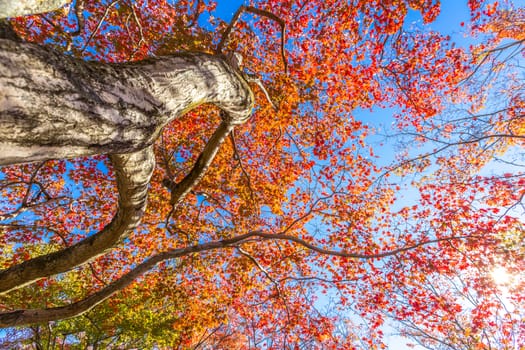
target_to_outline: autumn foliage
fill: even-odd
[[[229,24],[216,16],[213,1],[77,1],[56,12],[15,18],[10,22],[24,40],[50,45],[68,55],[105,62],[127,62],[184,51],[215,52],[224,39],[222,52],[242,55],[242,70],[261,81],[251,84],[257,103],[250,120],[233,131],[202,180],[180,204],[172,206],[166,180],[178,181],[186,175],[221,118],[215,106],[198,107],[166,126],[155,147],[157,165],[150,186],[147,210],[139,227],[110,252],[85,265],[0,296],[0,311],[55,307],[83,299],[116,280],[148,258],[168,250],[255,233],[266,234],[229,246],[162,261],[131,285],[80,317],[5,331],[4,343],[29,342],[107,346],[234,349],[261,348],[385,349],[383,325],[393,325],[404,335],[431,348],[464,349],[520,349],[525,347],[524,308],[524,209],[525,183],[523,157],[525,135],[523,65],[525,9],[508,2],[468,1],[471,17],[462,27],[472,40],[470,48],[454,43],[451,38],[429,28],[440,13],[439,0],[252,1],[249,6],[269,12],[285,24],[284,30],[275,19],[245,10],[226,39],[222,36]],[[117,198],[113,169],[105,156],[3,167],[0,174],[0,268],[8,268],[30,258],[69,246],[103,228],[114,216]],[[492,272],[505,270],[509,278],[498,283]],[[386,109],[393,118],[379,121],[374,114]],[[421,19],[419,26],[409,26],[407,17]]]

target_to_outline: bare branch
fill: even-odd
[[[193,17],[186,27],[189,28],[195,25],[198,21],[198,19],[201,13],[200,11],[201,5],[201,1],[203,0],[197,0],[195,4]]]
[[[278,290],[279,288],[278,284],[277,282],[261,264],[250,254],[241,248],[239,246],[237,249],[242,255],[246,257],[251,261],[252,261],[255,266],[277,287]]]
[[[136,48],[135,49],[130,56],[130,59],[134,59],[133,58],[140,48],[140,46],[146,42],[144,38],[144,33],[142,24],[139,19],[134,5],[132,2],[129,6],[131,8],[134,20],[139,29],[139,36],[140,38],[137,44],[135,44]],[[129,30],[128,33],[129,35]]]
[[[95,35],[96,35],[105,19],[108,15],[111,8],[116,5],[119,1],[120,0],[115,0],[108,5],[103,15],[100,19],[95,29],[91,34],[87,40],[85,41],[84,45],[80,51],[80,52],[84,52],[91,41]]]
[[[85,26],[85,19],[83,14],[84,8],[84,0],[77,0],[74,7],[75,16],[77,20],[77,28],[73,33],[72,31],[71,36],[77,36],[81,34],[84,30]]]
[[[50,198],[45,202],[32,204],[23,203],[15,210],[6,213],[0,214],[0,221],[2,221],[14,218],[28,210],[30,210],[34,208],[45,204],[49,204],[55,202],[59,202],[62,200],[69,199],[69,197],[61,196],[60,197]]]
[[[180,182],[176,183],[169,179],[164,179],[163,183],[171,192],[171,197],[170,202],[173,206],[177,206],[192,189],[201,179],[211,164],[216,155],[219,150],[220,146],[224,141],[229,133],[233,130],[234,125],[224,120],[215,131],[205,146],[203,150],[197,159],[192,169]]]
[[[262,91],[264,94],[267,100],[273,108],[273,109],[277,111],[279,109],[278,108],[271,99],[269,94],[262,82],[260,78],[254,76],[246,75],[247,81],[255,83]]]
[[[242,173],[247,181],[247,185],[250,191],[250,196],[253,203],[255,203],[257,198],[256,194],[252,187],[251,180],[249,175],[246,171],[243,164],[242,160],[238,152],[234,134],[233,131],[230,135],[230,140],[231,140],[234,153],[234,158],[237,160]]]
[[[251,6],[247,6],[241,5],[237,11],[234,15],[228,26],[224,32],[220,42],[217,47],[217,53],[221,53],[225,45],[228,41],[233,28],[243,13],[246,12],[254,14],[271,19],[279,24],[281,28],[281,56],[284,66],[284,70],[287,75],[288,71],[288,65],[285,53],[285,49],[286,35],[285,36],[286,25],[285,21],[271,12],[264,10]]]
[[[225,248],[237,247],[240,243],[253,242],[253,238],[262,238],[262,240],[284,240],[294,242],[310,250],[326,255],[360,259],[374,259],[394,255],[426,245],[446,241],[467,239],[473,236],[457,236],[431,240],[421,242],[389,251],[375,254],[364,254],[330,250],[319,247],[295,236],[280,234],[270,234],[259,231],[255,231],[227,239],[194,245],[184,248],[175,249],[155,255],[137,266],[125,275],[85,299],[65,306],[45,309],[39,309],[17,310],[0,313],[0,327],[11,327],[45,322],[78,316],[91,309],[127,286],[135,279],[147,272],[157,264],[165,260],[177,258],[197,253]]]

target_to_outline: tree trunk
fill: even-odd
[[[176,204],[197,183],[211,163],[221,143],[234,126],[243,123],[250,117],[254,101],[253,93],[241,73],[234,68],[222,57],[199,53],[184,54],[124,64],[106,64],[79,60],[38,45],[0,39],[0,165],[104,154],[109,154],[117,175],[119,194],[119,206],[116,216],[103,230],[64,250],[32,259],[0,272],[0,295],[41,278],[63,272],[88,261],[108,250],[138,225],[145,209],[148,183],[154,167],[152,145],[168,122],[201,104],[213,103],[223,110],[223,121],[204,149],[195,165],[183,181],[173,187],[178,189],[171,201]]]
[[[241,124],[250,117],[253,104],[253,95],[246,81],[223,58],[204,54],[184,54],[124,64],[105,64],[75,59],[37,45],[0,39],[0,150],[0,165],[112,153],[127,153],[143,149],[153,144],[165,124],[202,103],[213,103],[225,111],[232,124]]]
[[[71,0],[19,0],[15,1],[9,0],[0,0],[0,18],[14,17],[31,14],[36,14],[46,12],[54,11],[62,7],[71,2]]]

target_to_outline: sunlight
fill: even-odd
[[[507,285],[512,282],[513,278],[513,276],[509,273],[508,273],[506,269],[500,266],[497,266],[492,270],[491,275],[492,278],[497,285]]]

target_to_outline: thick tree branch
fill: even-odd
[[[294,242],[308,249],[320,254],[359,259],[373,259],[391,256],[423,246],[445,241],[467,239],[473,237],[465,236],[459,236],[430,240],[388,251],[375,254],[365,254],[331,250],[319,247],[300,238],[290,235],[265,233],[260,231],[255,231],[227,239],[194,245],[188,247],[175,249],[155,255],[137,266],[125,275],[92,295],[80,301],[64,306],[45,309],[32,309],[11,311],[0,313],[0,328],[47,322],[77,316],[88,311],[130,284],[138,277],[149,271],[157,264],[165,260],[177,258],[196,253],[224,248],[235,247],[242,243],[253,242],[254,237],[264,240],[284,240]]]
[[[233,125],[241,124],[250,117],[254,99],[251,89],[240,73],[231,67],[223,57],[204,54],[184,54],[124,64],[103,64],[75,59],[37,45],[0,39],[0,147],[3,151],[0,155],[0,165],[112,153],[128,153],[140,150],[154,143],[166,123],[201,104],[208,103],[215,104],[227,114]]]
[[[9,20],[0,18],[0,39],[8,39],[14,41],[19,41],[20,39],[18,35],[13,29],[9,21]]]
[[[171,196],[170,203],[174,206],[178,205],[184,198],[202,178],[219,150],[220,146],[234,127],[234,124],[229,121],[224,120],[218,127],[208,141],[203,150],[197,159],[192,169],[180,182],[176,183],[168,179],[164,179],[164,184],[171,192]]]
[[[58,10],[60,8],[71,2],[71,0],[48,0],[44,1],[40,0],[19,0],[15,1],[9,0],[0,0],[0,18],[15,17],[19,16],[36,14]]]
[[[244,235],[240,238],[211,242],[174,250],[158,254],[140,264],[131,271],[116,281],[103,288],[98,292],[80,301],[66,306],[46,309],[19,310],[8,312],[0,313],[0,328],[34,323],[38,323],[67,318],[79,315],[89,310],[115,293],[132,283],[134,279],[147,272],[158,263],[165,260],[179,257],[194,253],[227,247],[245,238]]]

